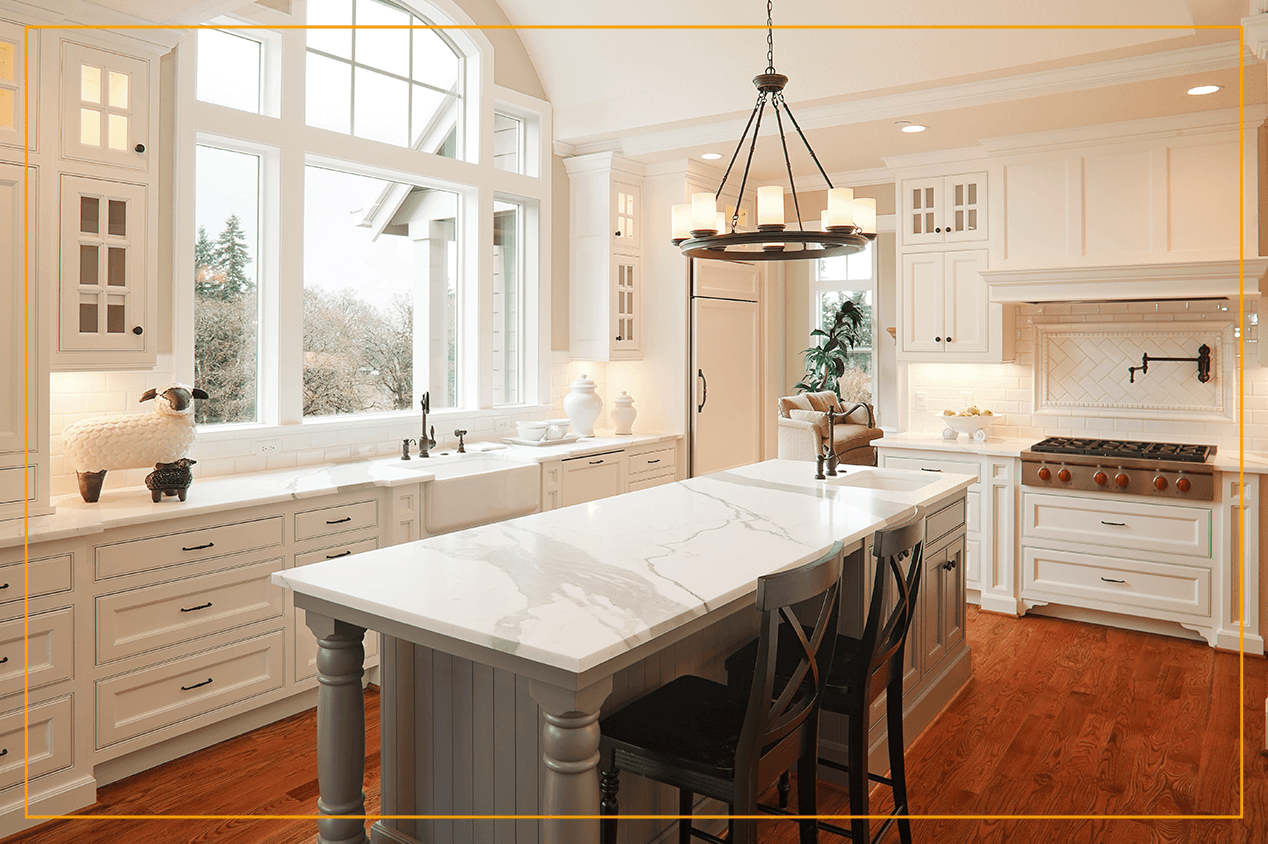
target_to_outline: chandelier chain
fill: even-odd
[[[766,72],[769,74],[775,73],[773,62],[773,0],[768,0],[767,5],[768,16],[767,19],[767,44],[768,48],[767,52],[768,64]]]

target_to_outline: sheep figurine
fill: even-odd
[[[188,489],[192,482],[192,474],[188,467],[198,462],[188,458],[183,458],[171,463],[159,463],[155,465],[155,470],[145,477],[145,484],[151,492],[153,502],[159,502],[164,495],[171,496],[179,496],[179,501],[185,501]]]
[[[86,502],[97,502],[108,469],[143,468],[163,463],[174,463],[187,456],[195,441],[194,400],[208,398],[206,391],[176,383],[145,391],[139,401],[154,400],[153,411],[87,419],[69,425],[63,430],[64,457],[77,475],[81,495]]]

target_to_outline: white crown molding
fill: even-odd
[[[1220,298],[1237,298],[1241,291],[1242,263],[1236,260],[1102,266],[1078,266],[983,270],[981,274],[986,283],[990,301],[1005,303],[1067,301],[1103,301]],[[1260,296],[1260,280],[1268,270],[1268,257],[1253,257],[1244,260],[1246,296]]]
[[[894,172],[888,167],[881,168],[868,168],[849,171],[832,172],[828,174],[833,185],[840,186],[853,186],[891,184],[896,181]]]
[[[1241,22],[1243,29],[1243,39],[1247,48],[1260,60],[1268,59],[1268,14],[1261,13],[1253,16],[1243,18]]]
[[[577,148],[571,144],[557,140],[552,140],[552,151],[555,156],[562,157],[568,157],[578,154]]]
[[[1230,68],[1254,59],[1239,56],[1236,48],[1226,42],[1036,72],[809,107],[794,107],[802,129],[826,128],[904,117],[916,113],[934,113],[991,104]],[[618,150],[630,155],[650,154],[702,145],[733,143],[740,135],[749,117],[744,115],[696,125],[646,131],[635,131],[619,136],[575,140],[577,153]]]

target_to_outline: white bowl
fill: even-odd
[[[936,418],[940,420],[944,426],[942,433],[944,439],[955,439],[959,433],[966,433],[975,440],[980,442],[986,440],[988,431],[996,417],[983,415],[969,416],[948,416],[941,414],[935,414]]]
[[[545,422],[539,421],[517,421],[516,424],[518,435],[521,439],[532,441],[541,441],[545,436],[549,427]]]

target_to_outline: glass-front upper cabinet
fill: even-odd
[[[67,41],[62,43],[62,112],[61,141],[63,158],[124,167],[148,172],[151,154],[149,132],[149,64],[146,60]]]
[[[61,272],[59,350],[66,352],[84,351],[146,354],[148,339],[146,288],[146,237],[145,186],[65,175],[61,178]],[[130,362],[127,357],[112,361],[118,364]]]
[[[25,53],[25,42],[23,28],[0,20],[0,146],[21,148],[24,142],[26,111],[34,111],[34,105],[37,101],[34,90],[26,76],[27,65]],[[31,31],[30,42],[33,49],[38,43],[39,31]],[[29,141],[34,150],[36,125],[32,123]],[[33,60],[30,66],[36,66]]]

